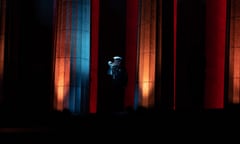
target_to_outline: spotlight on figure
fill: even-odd
[[[110,75],[111,83],[111,90],[109,90],[111,97],[110,99],[111,103],[111,107],[110,109],[115,112],[120,112],[124,110],[124,96],[125,86],[126,88],[128,78],[127,77],[127,73],[125,67],[123,63],[123,58],[119,56],[114,56],[113,59],[113,61],[108,61],[107,63],[109,67],[108,72],[109,77]]]
[[[114,56],[113,59],[113,63],[112,61],[108,61],[109,68],[108,73],[108,75],[111,75],[113,79],[115,79],[118,72],[121,71],[121,65],[122,57],[118,56]]]

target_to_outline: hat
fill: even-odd
[[[118,56],[114,56],[113,59],[116,60],[122,60],[122,57]]]

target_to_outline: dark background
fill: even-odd
[[[204,0],[178,0],[178,4],[177,35],[177,88],[176,92],[177,96],[176,101],[176,109],[187,109],[198,110],[203,108],[205,106],[203,105],[205,70],[205,11],[205,4]]]
[[[44,112],[49,111],[51,103],[52,91],[52,67],[53,51],[52,47],[53,43],[52,19],[53,11],[53,1],[45,0],[21,0],[23,1],[15,0],[7,0],[6,27],[6,39],[4,79],[5,84],[4,91],[4,103],[7,110],[18,112],[30,112],[35,111]]]

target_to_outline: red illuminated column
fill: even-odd
[[[130,106],[132,107],[134,103],[134,97],[136,82],[136,75],[137,55],[137,41],[138,35],[137,37],[138,27],[138,6],[139,0],[127,0],[126,9],[127,9],[126,24],[126,67],[128,74],[128,84],[126,89],[125,100],[125,105],[126,107]]]
[[[224,106],[224,76],[225,54],[226,32],[226,22],[227,4],[227,0],[206,0],[206,35],[205,39],[206,43],[206,70],[205,87],[204,108],[223,108]]]
[[[177,41],[177,0],[174,0],[174,7],[173,5],[174,11],[174,63],[173,67],[174,71],[174,77],[173,75],[174,79],[174,87],[173,85],[174,89],[174,93],[173,104],[173,107],[174,111],[176,107],[176,64],[177,66],[176,61],[176,57]]]
[[[99,32],[99,0],[92,0],[91,3],[91,48],[90,67],[90,113],[94,113],[96,112],[97,102],[97,96],[98,90],[97,92],[98,86],[98,65],[98,54],[99,36],[98,38]]]

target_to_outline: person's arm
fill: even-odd
[[[108,61],[108,65],[109,67],[107,73],[108,75],[112,75],[112,67],[111,69],[112,65],[112,62],[110,61]]]
[[[112,61],[108,61],[108,65],[111,66],[112,66]]]

